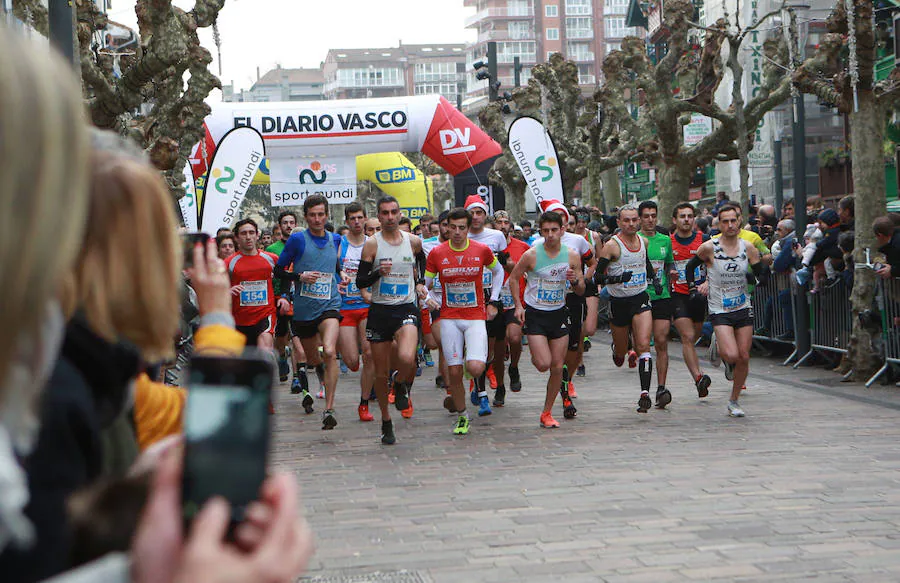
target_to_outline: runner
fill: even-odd
[[[463,384],[463,361],[468,373],[474,378],[483,378],[488,350],[487,331],[484,323],[497,317],[500,310],[499,296],[503,283],[503,268],[487,246],[468,239],[468,231],[472,221],[471,213],[461,208],[456,208],[448,214],[450,240],[433,249],[428,256],[426,264],[426,287],[433,288],[435,278],[439,276],[442,282],[442,348],[448,367],[451,394],[445,398],[444,407],[459,416],[453,430],[454,435],[466,435],[469,430],[469,418],[466,412],[465,391]],[[491,269],[493,276],[489,303],[485,304],[485,291],[482,287],[485,268]],[[485,387],[479,386],[480,416],[491,414]]]
[[[502,232],[485,226],[488,220],[488,206],[479,195],[471,195],[466,198],[465,209],[471,213],[472,221],[468,236],[469,239],[487,245],[498,258],[502,266],[506,266],[508,257],[505,253],[507,246],[507,240]],[[488,364],[492,363],[495,355],[493,348],[495,342],[505,338],[505,326],[503,320],[495,319],[487,322],[487,333],[490,340],[488,350]],[[484,406],[484,402],[479,398],[477,388],[486,386],[485,379],[477,379],[473,384],[471,395],[471,401],[473,405]],[[483,375],[490,381],[491,388],[498,389],[499,385],[492,368],[488,367]],[[488,290],[492,288],[492,270],[485,268],[484,273],[483,289]]]
[[[658,215],[658,207],[654,201],[642,201],[638,207],[641,229],[639,233],[645,242],[648,258],[659,280],[661,293],[652,288],[647,289],[651,304],[652,330],[656,355],[656,369],[658,381],[656,396],[656,407],[663,409],[672,401],[672,394],[666,387],[669,360],[668,353],[668,342],[674,311],[674,303],[671,297],[667,274],[675,270],[671,237],[657,231]]]
[[[494,347],[494,354],[498,357],[494,359],[493,366],[495,375],[498,380],[498,385],[493,404],[497,406],[503,406],[505,402],[504,373],[505,359],[499,357],[506,352],[508,348],[510,362],[509,366],[510,388],[511,392],[518,392],[522,389],[520,374],[518,368],[522,351],[522,324],[515,316],[515,307],[509,283],[509,273],[504,273],[504,281],[501,293],[501,299],[503,310],[502,316],[505,324],[505,339],[496,339]],[[509,256],[507,264],[511,270],[520,259],[530,246],[524,242],[511,236],[512,230],[512,225],[507,211],[497,211],[494,216],[495,225],[506,237]],[[520,289],[524,292],[525,287],[524,282],[520,281]]]
[[[652,358],[650,352],[650,338],[652,326],[651,307],[647,290],[648,282],[652,283],[658,292],[662,292],[661,285],[649,260],[643,238],[638,235],[639,217],[637,208],[631,204],[618,208],[618,224],[620,232],[612,237],[602,248],[594,278],[596,284],[606,284],[610,295],[611,318],[610,322],[613,336],[613,359],[616,365],[621,367],[628,352],[629,334],[630,330],[638,356],[638,368],[641,391],[637,411],[644,414],[653,406],[649,394],[652,377]]]
[[[274,355],[274,343],[273,339],[276,323],[276,303],[273,288],[273,271],[279,257],[258,249],[259,230],[256,223],[251,219],[243,219],[234,224],[239,251],[225,260],[231,280],[232,306],[236,327],[247,339],[247,345],[256,346]],[[278,299],[278,307],[283,306],[284,300]]]
[[[441,333],[439,323],[443,294],[439,276],[435,276],[433,285],[428,291],[426,303],[430,311],[430,316],[432,323],[430,340],[426,337],[426,342],[430,342],[437,347],[439,372],[435,379],[436,386],[449,390],[448,380],[449,376],[441,345]],[[436,222],[439,229],[439,235],[423,241],[423,249],[427,257],[431,250],[449,239],[449,211],[443,211]]]
[[[304,390],[308,390],[308,381],[306,371],[306,357],[300,340],[290,335],[290,323],[293,317],[293,306],[291,300],[291,285],[284,285],[280,277],[273,280],[273,286],[276,296],[289,300],[278,311],[275,338],[275,350],[279,358],[279,374],[281,383],[287,381],[290,369],[285,353],[289,340],[292,349],[291,353],[293,364],[293,378],[291,386],[291,394],[301,394]],[[278,232],[281,238],[265,249],[276,256],[280,256],[286,243],[297,224],[297,215],[292,211],[284,211],[278,215]]]
[[[400,412],[411,407],[409,392],[415,377],[416,349],[420,311],[416,302],[427,294],[424,282],[425,257],[420,238],[398,230],[401,216],[399,204],[393,196],[384,196],[377,200],[376,208],[381,229],[364,245],[356,281],[360,289],[372,287],[372,298],[365,335],[371,344],[375,367],[375,387],[382,418],[382,444],[392,445],[396,440],[388,406],[389,380],[392,343],[396,339],[398,356],[398,373],[394,385],[395,405]],[[372,267],[377,261],[378,267]]]
[[[710,239],[707,235],[694,231],[695,210],[693,206],[686,201],[675,206],[673,213],[675,229],[671,236],[673,255],[676,271],[670,274],[674,280],[672,297],[674,305],[674,323],[681,340],[684,361],[696,386],[699,398],[704,398],[708,395],[711,378],[701,370],[695,344],[701,333],[703,323],[706,319],[708,286],[705,280],[705,270],[699,265],[694,273],[694,279],[699,295],[691,296],[687,285],[686,272],[687,263],[693,258],[701,244]]]
[[[379,220],[376,218],[370,218],[366,220],[365,227],[365,233],[367,237],[372,237],[377,232],[381,230],[381,226]]]
[[[565,385],[561,390],[564,394],[564,399],[568,398],[575,399],[577,395],[572,377],[581,362],[583,355],[583,344],[584,336],[582,332],[585,310],[585,299],[583,295],[576,293],[568,285],[566,297],[566,305],[569,317],[568,322],[569,339],[562,381]],[[585,238],[572,232],[564,231],[561,236],[561,243],[579,254],[583,270],[592,271],[597,263],[591,248]],[[568,220],[569,212],[563,204],[553,199],[546,199],[539,204],[544,212],[551,211],[556,212],[561,215],[564,221]],[[543,237],[538,237],[533,244],[537,244],[543,241]]]
[[[740,208],[733,204],[724,204],[717,215],[722,236],[703,243],[686,266],[686,279],[691,294],[697,294],[694,269],[702,265],[706,265],[708,284],[708,306],[718,345],[719,355],[731,370],[733,378],[732,390],[727,412],[733,417],[744,417],[745,413],[739,404],[739,398],[749,371],[750,349],[752,343],[753,317],[749,284],[759,282],[764,284],[768,276],[759,251],[740,236],[742,218]]]
[[[596,267],[596,262],[585,271],[586,289],[584,297],[586,309],[583,330],[584,337],[581,362],[576,371],[576,376],[582,377],[586,376],[586,370],[583,360],[583,353],[588,351],[590,347],[590,339],[596,332],[598,323],[600,299],[598,287],[591,281]],[[592,211],[586,207],[580,207],[575,210],[576,220],[574,233],[585,238],[592,252],[594,257],[598,257],[603,244],[602,236],[588,228]]]
[[[369,306],[367,299],[356,285],[356,276],[364,244],[368,238],[364,233],[366,218],[364,207],[359,202],[352,202],[344,208],[345,220],[349,228],[347,235],[342,237],[339,253],[342,271],[349,279],[349,283],[338,285],[341,296],[341,319],[339,333],[339,350],[343,361],[352,372],[360,370],[359,357],[361,349],[363,363],[360,378],[361,395],[358,410],[360,421],[368,422],[374,419],[369,410],[369,398],[374,388],[374,372],[371,349],[365,335]]]
[[[336,346],[341,318],[340,309],[341,302],[338,286],[339,282],[346,285],[347,279],[339,273],[338,256],[340,237],[324,228],[328,218],[328,202],[322,195],[311,195],[303,202],[303,214],[309,228],[291,235],[278,261],[277,274],[283,279],[293,281],[295,286],[294,303],[294,318],[291,322],[291,330],[294,336],[298,337],[307,355],[317,352],[321,345],[325,371],[325,410],[323,414],[323,430],[332,430],[337,424],[334,406],[334,400],[339,372],[336,355]],[[303,396],[302,403],[308,414],[313,409],[308,391]],[[286,270],[292,265],[292,273]]]
[[[579,254],[560,242],[564,231],[564,215],[551,211],[542,213],[538,223],[542,241],[524,253],[509,276],[509,284],[515,307],[515,317],[524,323],[524,332],[528,337],[532,363],[541,374],[550,371],[543,411],[540,417],[540,426],[546,428],[557,428],[561,425],[552,417],[552,409],[560,388],[565,386],[562,380],[563,369],[569,338],[565,293],[566,285],[572,285],[577,293],[583,293],[585,284]],[[563,395],[564,418],[570,419],[575,417],[577,412],[571,401]],[[519,288],[522,276],[526,276],[526,286],[523,294]]]
[[[236,248],[234,235],[229,231],[228,233],[224,233],[216,238],[219,259],[224,260],[226,259],[235,253]]]

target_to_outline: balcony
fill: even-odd
[[[592,85],[590,86],[596,85],[596,76],[592,74],[586,75],[579,74],[578,78],[579,80],[579,85]]]
[[[465,19],[464,24],[464,28],[470,28],[484,20],[489,19],[517,19],[533,17],[534,13],[533,5],[525,7],[516,7],[494,8],[485,9]]]
[[[418,84],[421,83],[465,83],[465,74],[458,73],[436,74],[414,74],[414,83]]]
[[[498,53],[497,62],[503,64],[510,64],[514,63],[514,59],[516,56],[520,57],[520,64],[531,64],[536,63],[536,54],[533,53],[529,54],[520,54]]]
[[[535,40],[535,31],[517,31],[512,33],[506,30],[492,30],[479,33],[477,41],[479,43],[494,41]]]
[[[575,62],[589,62],[593,63],[595,60],[595,54],[592,52],[581,52],[573,54],[567,56],[567,58]]]
[[[589,29],[566,29],[566,37],[568,40],[583,39],[593,39],[594,35],[593,30],[588,28]]]

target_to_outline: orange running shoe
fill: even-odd
[[[358,407],[358,411],[359,417],[361,422],[370,422],[374,420],[374,418],[370,412],[369,413],[369,408],[368,404],[360,404]]]
[[[388,402],[392,404],[395,402],[395,396],[393,388],[391,388],[389,392],[388,398]]]
[[[550,411],[544,411],[540,417],[540,426],[543,428],[559,428],[560,424],[553,418]]]
[[[636,352],[631,349],[628,353],[628,364],[629,368],[636,368],[637,364],[638,356]]]
[[[413,404],[411,398],[409,400],[409,407],[401,411],[401,416],[404,418],[408,419],[412,417],[414,411]]]
[[[488,367],[486,375],[489,381],[491,389],[496,390],[498,386],[498,383],[493,367]]]
[[[573,382],[570,380],[568,383],[568,392],[569,398],[573,399],[577,399],[577,395]]]

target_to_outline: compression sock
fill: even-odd
[[[640,379],[641,389],[642,391],[649,391],[652,381],[652,358],[650,352],[640,354],[639,359],[638,370]]]

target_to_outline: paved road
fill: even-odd
[[[273,465],[296,474],[303,487],[303,502],[319,544],[308,577],[314,581],[592,581],[661,583],[683,581],[900,581],[900,428],[900,401],[886,389],[867,391],[859,386],[822,386],[822,371],[782,369],[774,360],[752,362],[749,389],[741,401],[749,416],[735,420],[725,416],[728,388],[720,369],[710,369],[714,380],[709,398],[699,401],[682,362],[672,360],[669,385],[675,400],[667,410],[635,413],[637,370],[615,369],[601,331],[587,356],[588,377],[578,380],[578,416],[555,430],[537,427],[545,381],[523,357],[523,392],[509,396],[506,407],[485,418],[475,418],[468,437],[451,436],[452,418],[442,409],[443,392],[433,387],[434,368],[426,370],[414,389],[415,416],[407,421],[394,414],[398,444],[390,448],[379,444],[379,423],[361,424],[356,418],[357,376],[342,374],[338,397],[339,428],[323,433],[319,415],[305,416],[296,397],[283,385],[278,396]]]

